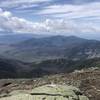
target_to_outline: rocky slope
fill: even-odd
[[[52,84],[48,84],[46,85],[40,86],[36,88],[32,89],[32,91],[19,91],[17,90],[10,93],[8,97],[1,97],[0,100],[6,100],[4,99],[9,100],[89,100],[87,96],[83,95],[79,89],[75,87],[71,86],[64,85]]]
[[[47,84],[56,83],[54,84],[59,84],[63,85],[64,84],[68,85],[72,85],[76,87],[81,88],[79,89],[83,92],[82,93],[89,97],[89,100],[100,100],[100,69],[96,68],[88,68],[90,69],[78,70],[77,71],[67,74],[68,73],[63,74],[59,74],[48,76],[46,76],[42,78],[25,79],[12,79],[4,80],[6,79],[0,80],[0,95],[1,97],[9,95],[10,92],[17,90],[25,90],[29,91],[36,87]]]

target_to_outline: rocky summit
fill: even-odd
[[[87,97],[82,94],[78,88],[72,86],[62,85],[51,84],[49,85],[45,85],[34,88],[32,91],[19,91],[17,90],[10,93],[8,97],[6,97],[0,98],[0,100],[89,100]]]

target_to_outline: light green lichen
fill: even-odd
[[[76,88],[72,86],[60,85],[43,85],[45,86],[41,86],[34,89],[30,92],[20,91],[16,91],[11,93],[10,92],[11,96],[2,98],[0,98],[0,100],[89,100],[86,96],[82,95],[79,94],[81,94],[79,89]]]

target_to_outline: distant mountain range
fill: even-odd
[[[4,58],[7,58],[14,59],[26,62],[30,62],[41,61],[49,59],[53,59],[62,58],[73,60],[88,59],[98,57],[100,57],[100,41],[93,40],[89,40],[73,36],[67,36],[69,37],[63,36],[49,36],[47,37],[32,37],[29,39],[25,40],[21,39],[21,41],[13,44],[0,44],[0,56]]]
[[[45,35],[41,35],[31,34],[17,34],[19,33],[15,34],[17,33],[11,33],[13,34],[9,33],[7,34],[0,34],[0,44],[12,44],[19,43],[26,40],[33,38],[31,37],[38,38],[45,37]]]
[[[1,38],[0,36],[0,45],[0,78],[22,78],[39,77],[43,77],[41,76],[47,75],[63,73],[71,72],[77,69],[87,68],[94,67],[100,67],[100,41],[94,40],[90,40],[77,37],[73,36],[67,36],[69,37],[63,36],[40,36],[32,35],[27,36],[22,35],[21,37],[18,35],[14,35],[8,36],[6,35]]]

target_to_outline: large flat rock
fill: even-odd
[[[72,86],[62,85],[51,84],[49,85],[45,85],[35,88],[31,91],[19,91],[17,90],[10,93],[8,97],[4,97],[0,98],[0,100],[89,100],[87,97],[82,94],[78,88]]]

